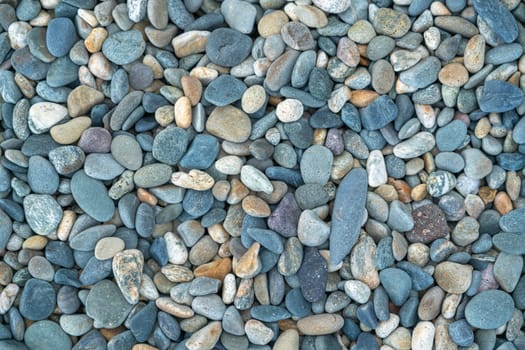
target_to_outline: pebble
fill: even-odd
[[[22,316],[30,320],[36,321],[43,320],[50,316],[55,308],[56,300],[56,294],[51,284],[45,281],[37,279],[30,279],[26,282],[22,292],[20,302],[20,312]]]
[[[108,37],[104,42],[102,46],[102,51],[105,57],[112,62],[119,65],[129,64],[141,56],[144,52],[146,45],[141,34],[138,30],[125,31],[117,32],[108,36]]]
[[[474,8],[481,18],[487,23],[488,27],[498,35],[504,42],[509,43],[514,41],[518,35],[518,27],[515,19],[507,8],[502,3],[492,0],[485,2],[477,0],[473,2]]]
[[[49,21],[46,33],[46,47],[53,56],[58,57],[62,57],[68,54],[73,45],[78,40],[75,27],[72,21],[68,18],[62,17],[58,17]]]
[[[46,320],[43,320],[35,323],[28,327],[24,335],[25,344],[30,348],[37,348],[45,350],[58,349],[72,349],[72,343],[70,338],[58,324],[54,322]]]
[[[524,98],[523,92],[513,85],[501,80],[489,80],[484,84],[479,102],[480,109],[485,112],[504,112],[509,111],[517,107],[523,102]],[[499,98],[495,98],[496,95]]]
[[[407,15],[388,8],[381,8],[376,11],[373,20],[373,26],[377,33],[389,36],[393,38],[400,38],[406,34],[410,28],[411,23],[409,18]]]
[[[342,328],[344,323],[344,319],[340,315],[336,314],[324,314],[320,313],[322,314],[313,315],[302,318],[297,322],[297,326],[299,331],[305,335],[322,335],[331,334],[336,332]]]
[[[443,262],[436,266],[436,268],[434,276],[438,285],[447,292],[451,293],[460,294],[466,292],[466,291],[470,285],[472,277],[472,267],[468,265],[464,265],[452,262]]]
[[[355,169],[345,176],[338,189],[335,197],[334,210],[332,217],[330,241],[330,257],[332,265],[337,265],[352,249],[358,238],[361,222],[365,207],[367,188],[367,172],[361,169]],[[340,243],[345,241],[345,245]],[[352,198],[351,202],[348,198]]]
[[[93,179],[86,175],[84,171],[76,172],[71,181],[71,191],[73,196],[81,208],[92,217],[97,220],[103,222],[113,218],[115,207],[113,201],[109,198],[107,190],[103,183],[97,180]]]
[[[209,57],[210,61],[221,66],[232,67],[242,62],[248,55],[253,44],[251,38],[235,29],[225,28],[219,28],[212,31],[206,41],[206,53]]]
[[[511,319],[514,308],[514,303],[511,297],[506,293],[500,290],[489,290],[481,292],[472,298],[467,304],[465,310],[465,317],[467,322],[473,327],[481,329],[495,329],[503,325]]]
[[[62,209],[52,196],[45,194],[37,195],[39,194],[32,194],[25,197],[23,202],[24,210],[26,213],[26,219],[28,224],[35,233],[46,236],[50,234],[56,230],[62,218],[63,213]]]

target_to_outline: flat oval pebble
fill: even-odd
[[[95,219],[101,222],[107,221],[113,217],[115,208],[114,203],[108,195],[107,189],[102,182],[93,179],[86,175],[85,171],[77,171],[73,177],[71,183],[71,187],[72,195],[83,210]]]
[[[468,323],[472,326],[481,329],[495,329],[503,325],[511,319],[514,308],[514,302],[511,296],[500,290],[490,290],[486,291],[483,291],[471,299],[467,304],[465,310],[465,316]]]
[[[46,46],[50,53],[56,57],[61,57],[67,54],[77,39],[75,27],[73,23],[69,18],[61,17],[53,19],[49,22],[46,34]]]
[[[26,331],[24,336],[25,344],[30,348],[36,348],[46,350],[59,349],[63,349],[67,350],[72,348],[72,343],[70,338],[58,324],[54,322],[45,320],[32,324]]]
[[[29,279],[26,283],[24,287],[20,301],[20,313],[29,320],[43,320],[50,316],[54,309],[56,302],[56,294],[52,286],[48,282],[37,279]]]
[[[524,99],[524,95],[521,90],[513,85],[501,80],[490,80],[484,84],[481,96],[479,102],[481,110],[485,112],[504,112],[512,110],[521,104]]]
[[[227,67],[232,67],[242,62],[248,55],[252,46],[252,41],[250,37],[234,29],[226,28],[220,28],[215,30],[211,33],[206,41],[206,52],[209,58],[213,63]]]

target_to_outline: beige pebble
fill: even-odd
[[[307,26],[311,28],[320,28],[325,26],[328,24],[328,20],[326,14],[321,10],[315,6],[298,4],[293,11],[298,20]]]
[[[229,258],[220,259],[198,266],[194,271],[195,277],[205,276],[208,277],[218,279],[222,281],[228,273],[229,274],[232,270],[232,260]]]
[[[215,199],[219,201],[225,201],[228,196],[228,194],[230,191],[230,183],[226,180],[221,180],[216,182],[212,189],[212,193]]]
[[[464,64],[467,70],[471,73],[475,73],[479,71],[484,66],[485,54],[485,39],[483,35],[477,34],[470,38],[465,48],[464,55]]]
[[[184,95],[188,97],[190,101],[192,106],[197,105],[201,98],[203,89],[200,81],[196,77],[190,76],[183,76],[181,79],[181,83],[183,91],[184,91]]]
[[[78,72],[78,79],[79,81],[82,85],[81,86],[89,87],[95,89],[97,88],[97,85],[96,78],[90,71],[87,66],[80,66]]]
[[[230,239],[230,235],[229,234],[220,223],[208,227],[208,233],[213,241],[219,244],[221,244],[225,243]]]
[[[441,312],[442,316],[446,319],[451,319],[455,316],[458,306],[462,299],[462,295],[460,294],[447,294],[442,304]]]
[[[62,218],[60,223],[57,229],[57,234],[58,238],[62,241],[66,241],[68,238],[72,228],[76,220],[76,214],[74,211],[70,210],[64,210]]]
[[[280,334],[275,342],[272,350],[299,350],[299,333],[294,329],[288,329]]]
[[[445,292],[438,286],[434,286],[426,291],[422,297],[419,304],[418,309],[418,316],[420,320],[426,321],[430,321],[436,318],[440,314],[443,300],[445,296]]]
[[[99,52],[102,48],[102,46],[104,42],[108,36],[108,34],[107,30],[101,27],[98,27],[93,29],[88,36],[84,41],[84,44],[87,50],[91,53]]]
[[[369,90],[354,90],[349,101],[357,107],[362,108],[367,106],[372,102],[379,96],[377,92]]]
[[[431,14],[434,16],[446,16],[451,15],[451,13],[449,9],[441,2],[432,2],[431,6],[430,7]]]
[[[146,65],[152,69],[154,79],[162,79],[164,76],[164,70],[162,66],[157,59],[153,56],[149,54],[148,54],[144,56],[143,61],[142,63]]]
[[[463,64],[459,63],[449,63],[442,68],[439,73],[438,77],[440,82],[445,85],[453,87],[460,87],[464,85],[469,79],[469,75],[467,70]]]
[[[434,321],[435,330],[435,334],[434,345],[433,350],[454,350],[458,349],[458,345],[454,343],[450,337],[448,330],[449,324],[452,322],[440,316]]]
[[[137,198],[138,198],[140,202],[149,204],[153,206],[157,205],[158,201],[158,199],[151,193],[145,189],[143,188],[138,188],[137,191]]]
[[[308,316],[301,319],[297,322],[297,327],[300,332],[305,335],[324,335],[331,334],[336,332],[342,328],[344,324],[344,319],[338,314],[320,314]]]
[[[250,192],[250,190],[237,178],[233,178],[231,181],[230,191],[227,197],[226,202],[231,205],[234,205],[240,203]]]
[[[271,214],[271,210],[268,204],[263,200],[256,196],[252,195],[247,195],[242,201],[242,207],[245,212],[249,215],[253,217],[258,217],[263,218],[267,217]]]
[[[288,190],[288,186],[285,182],[279,181],[271,181],[271,183],[274,189],[273,190],[270,194],[262,192],[258,193],[258,196],[269,204],[277,204],[284,196],[286,194]]]
[[[210,350],[214,348],[216,343],[218,342],[222,332],[222,327],[220,321],[211,321],[204,327],[193,333],[189,339],[184,344],[188,350]]]
[[[115,237],[106,237],[99,240],[96,245],[94,253],[95,257],[99,260],[105,260],[113,258],[117,253],[124,250],[125,246],[125,242],[121,238]]]
[[[412,334],[412,349],[416,350],[432,350],[433,342],[434,342],[435,328],[431,322],[427,321],[420,321],[415,327]]]
[[[171,264],[169,264],[162,267],[161,271],[169,281],[178,283],[191,281],[193,278],[193,273],[188,267]]]
[[[35,87],[33,86],[33,82],[21,74],[17,72],[16,74],[15,72],[15,81],[16,85],[20,88],[21,91],[24,96],[30,99],[34,97],[35,93]]]
[[[187,96],[183,96],[177,100],[174,106],[174,110],[175,122],[178,127],[185,129],[189,128],[191,126],[192,118],[192,105],[190,100]]]
[[[388,337],[383,340],[383,343],[392,347],[397,350],[411,350],[411,333],[408,329],[403,327],[399,327],[391,333]]]
[[[90,72],[95,76],[103,80],[111,80],[113,73],[113,69],[111,64],[103,54],[102,52],[96,52],[90,56],[88,63],[88,67]]]
[[[43,10],[39,12],[39,13],[36,17],[29,21],[29,24],[34,27],[43,27],[48,25],[49,21],[53,18],[49,12]]]
[[[346,103],[350,100],[351,96],[351,90],[347,86],[343,85],[332,92],[331,96],[327,102],[328,107],[331,111],[335,113],[339,113]]]
[[[63,124],[56,125],[50,129],[50,135],[57,143],[65,145],[72,144],[79,140],[84,130],[85,130],[91,126],[91,118],[87,117],[77,117]]]
[[[133,344],[132,350],[158,350],[158,348],[157,347],[146,344],[135,344],[134,346]]]
[[[68,111],[71,117],[76,117],[88,113],[93,106],[100,103],[104,100],[104,95],[99,91],[89,87],[85,86],[80,86],[76,88],[69,94],[67,102]]]
[[[265,89],[260,85],[254,85],[246,89],[242,96],[241,101],[242,110],[246,113],[252,114],[256,112],[262,108],[266,102],[267,95]]]
[[[184,188],[191,189],[199,191],[204,191],[212,188],[215,182],[213,178],[207,173],[203,171],[195,169],[191,169],[188,173],[180,172],[176,172],[172,174],[171,181],[174,185]]]
[[[208,85],[209,83],[217,78],[219,74],[217,70],[207,67],[194,67],[190,72],[190,76],[196,77],[204,86]]]
[[[236,175],[240,174],[241,169],[244,163],[243,159],[238,156],[230,155],[218,159],[215,163],[215,168],[220,172],[227,175]]]
[[[169,297],[160,297],[154,302],[159,309],[176,317],[185,319],[194,316],[194,311],[189,306],[178,304]]]
[[[235,266],[234,272],[237,277],[245,279],[250,279],[256,276],[260,272],[261,266],[261,262],[259,257],[260,245],[257,241],[250,246],[250,247],[238,260]]]
[[[507,173],[507,177],[505,185],[506,191],[511,200],[516,201],[519,197],[519,195],[521,191],[521,179],[517,172],[513,171],[508,171]]]
[[[429,129],[434,127],[437,119],[436,113],[432,105],[416,104],[414,105],[415,109],[416,115],[418,119],[425,128]]]
[[[179,35],[175,36],[172,41],[172,45],[174,49],[175,55],[180,58],[181,57],[185,57],[193,54],[200,53],[205,51],[206,42],[209,35],[210,35],[210,31],[197,31],[189,31]]]
[[[426,245],[422,243],[412,243],[408,248],[408,255],[407,260],[412,263],[422,267],[426,265],[429,260],[429,256],[430,248]]]
[[[471,282],[473,267],[469,265],[465,265],[447,261],[437,265],[435,270],[434,277],[438,285],[448,293],[463,294],[469,287]]]
[[[259,20],[257,28],[260,35],[265,38],[276,34],[280,34],[282,28],[287,22],[288,24],[289,19],[285,12],[280,10],[276,10],[269,13],[264,16]]]
[[[158,108],[155,112],[155,119],[159,124],[161,126],[165,127],[172,123],[175,119],[175,114],[174,107],[170,105],[166,105]]]
[[[48,241],[48,240],[45,236],[35,235],[26,239],[23,243],[22,247],[23,249],[40,250],[44,249]]]

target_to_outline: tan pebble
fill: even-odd
[[[193,280],[193,273],[189,268],[182,266],[172,264],[168,264],[161,268],[161,272],[166,276],[166,278],[172,282],[180,283],[181,282],[187,282]]]
[[[426,184],[419,184],[414,187],[411,192],[411,197],[413,201],[419,201],[423,200],[426,196],[427,192]]]
[[[118,252],[124,250],[125,246],[125,242],[121,238],[115,237],[106,237],[99,240],[96,245],[94,253],[95,257],[99,260],[105,260],[113,258]]]
[[[152,26],[147,26],[144,28],[144,32],[149,42],[155,46],[159,48],[163,48],[169,45],[171,40],[179,33],[179,29],[173,24],[169,24],[163,29],[158,29]]]
[[[250,247],[244,254],[237,262],[234,272],[236,276],[240,278],[249,279],[254,277],[260,272],[261,266],[261,262],[259,256],[260,245],[257,241],[250,246]]]
[[[78,117],[71,120],[66,123],[57,125],[51,128],[50,133],[51,136],[57,143],[66,145],[75,143],[79,140],[84,130],[85,130],[91,126],[91,118],[87,117]]]
[[[158,350],[158,348],[147,344],[135,344],[132,348],[132,350]]]
[[[320,28],[326,26],[328,23],[327,15],[323,11],[318,8],[314,6],[308,5],[304,5],[298,4],[294,10],[295,15],[297,16],[297,20],[301,22],[307,26],[311,28]]]
[[[172,123],[175,119],[175,114],[174,107],[170,105],[166,105],[158,108],[155,112],[155,119],[159,124],[160,126],[165,127]]]
[[[44,27],[48,25],[49,21],[53,18],[49,12],[43,10],[42,9],[37,16],[29,21],[29,24],[34,27]]]
[[[207,67],[194,67],[190,72],[190,76],[196,77],[204,86],[208,85],[209,83],[217,78],[219,74],[217,70]]]
[[[183,319],[192,317],[194,314],[193,310],[189,306],[178,304],[169,297],[160,297],[154,302],[159,309],[176,317],[183,318]]]
[[[77,15],[90,25],[91,27],[95,27],[98,25],[98,21],[95,15],[94,11],[83,9],[78,9],[77,14]]]
[[[428,263],[429,259],[429,254],[430,250],[428,246],[422,243],[412,243],[408,248],[408,258],[407,256],[408,261],[416,265],[423,267]]]
[[[285,182],[279,181],[271,181],[274,190],[269,194],[262,192],[258,193],[258,196],[266,202],[266,203],[271,204],[277,204],[284,196],[287,192],[288,190],[288,186]]]
[[[335,156],[333,161],[331,173],[331,179],[335,181],[341,180],[353,167],[353,157],[349,152],[345,151],[341,155]]]
[[[376,98],[380,96],[375,91],[367,90],[354,90],[349,101],[357,107],[362,108],[367,106],[376,99]]]
[[[113,73],[113,69],[111,64],[103,54],[102,52],[96,52],[90,56],[88,63],[88,67],[90,72],[95,76],[103,80],[111,80]]]
[[[44,249],[48,241],[48,239],[44,236],[37,235],[27,238],[23,243],[22,248],[25,249],[36,250],[40,250]]]
[[[484,66],[485,54],[485,39],[483,35],[479,34],[470,38],[465,48],[464,55],[464,64],[466,68],[469,72],[474,73],[478,72]]]
[[[485,208],[485,205],[483,201],[479,196],[471,194],[468,194],[465,198],[465,208],[468,215],[474,218],[478,218],[481,214]]]
[[[157,59],[153,56],[149,54],[148,54],[144,56],[143,61],[142,63],[146,65],[152,69],[154,79],[162,79],[164,75],[164,70],[162,66]]]
[[[506,191],[511,200],[513,200],[513,201],[518,199],[521,191],[521,179],[519,175],[515,172],[510,170],[507,174],[506,184],[505,185]]]
[[[447,294],[447,295],[444,300],[442,305],[441,312],[442,316],[446,319],[451,319],[455,316],[457,309],[458,306],[462,299],[462,295],[460,294]]]
[[[436,318],[440,314],[443,300],[445,296],[445,292],[438,286],[434,286],[426,291],[420,301],[418,308],[418,316],[420,320],[426,321],[430,321]]]
[[[436,112],[432,105],[415,104],[414,106],[415,108],[416,116],[423,126],[425,128],[429,129],[434,127],[436,122],[436,117],[437,119]]]
[[[490,187],[486,186],[482,186],[479,191],[478,194],[481,198],[483,201],[485,205],[487,205],[493,202],[497,193],[497,189],[491,189]]]
[[[221,280],[224,280],[225,276],[232,271],[232,262],[230,258],[223,258],[215,261],[198,266],[194,271],[195,277],[204,276]]]
[[[288,329],[281,333],[275,342],[272,350],[299,350],[299,333],[294,329]]]
[[[433,342],[434,342],[435,328],[431,322],[427,321],[420,321],[415,327],[412,334],[412,349],[425,350],[432,350]]]
[[[486,117],[482,117],[477,123],[474,132],[476,137],[480,139],[486,137],[489,133],[491,129],[491,124],[488,118]]]
[[[102,328],[101,327],[100,332],[104,338],[108,341],[115,336],[127,330],[124,326],[119,326],[119,327],[111,329]]]
[[[145,189],[143,188],[138,188],[137,191],[137,197],[139,200],[141,202],[149,204],[153,206],[157,205],[158,201],[158,199],[151,193]]]
[[[468,81],[469,77],[468,71],[462,64],[458,63],[449,63],[442,68],[439,73],[438,77],[440,82],[445,85],[455,87],[460,87],[464,85]]]
[[[177,100],[174,106],[174,110],[175,122],[178,127],[185,129],[189,128],[191,126],[192,118],[192,107],[190,99],[186,95]]]
[[[267,97],[265,89],[260,85],[254,85],[246,89],[242,96],[241,101],[242,110],[246,113],[251,114],[256,112],[262,108],[266,102],[266,97]]]
[[[249,117],[241,110],[233,106],[229,105],[222,107],[216,107],[209,116],[206,122],[206,130],[213,135],[228,141],[235,143],[241,143],[247,141],[250,135],[252,126]]]
[[[406,84],[401,81],[402,80],[398,78],[396,81],[395,86],[395,90],[397,94],[401,94],[412,93],[418,90],[416,87],[413,87]]]
[[[394,186],[390,185],[391,184],[385,184],[387,185],[382,185],[375,189],[374,192],[375,193],[379,195],[388,202],[398,199],[398,194]]]
[[[384,344],[388,345],[397,350],[411,350],[411,333],[408,329],[403,327],[400,327],[395,330],[386,338],[383,341]]]
[[[289,19],[285,12],[280,10],[276,10],[278,11],[273,11],[264,16],[259,20],[258,25],[258,31],[261,36],[265,38],[276,34],[280,34],[282,28],[287,22],[288,24]]]
[[[225,180],[221,180],[216,182],[212,189],[212,193],[215,199],[219,200],[220,201],[225,201],[227,197],[231,187],[229,182]]]
[[[180,58],[181,57],[185,57],[193,54],[200,53],[205,51],[206,42],[208,37],[211,33],[208,31],[191,31],[175,36],[172,41],[172,45],[174,49],[175,55]]]
[[[240,203],[249,193],[250,192],[248,188],[237,178],[233,178],[231,181],[230,191],[226,201],[228,204],[233,205]]]
[[[396,261],[400,261],[404,259],[406,257],[408,250],[408,243],[404,235],[396,231],[392,231],[392,249],[393,255]]]
[[[442,16],[451,15],[451,13],[449,9],[441,2],[432,2],[431,6],[430,7],[431,14],[434,16]]]
[[[243,159],[238,156],[230,155],[218,159],[215,163],[215,168],[220,172],[227,175],[236,175],[240,174],[241,169],[244,163]]]
[[[106,39],[108,37],[108,33],[107,30],[101,27],[98,27],[93,29],[88,36],[84,41],[84,44],[87,50],[91,53],[99,52],[101,50],[103,43]]]
[[[506,192],[498,192],[495,197],[494,200],[494,206],[497,211],[502,215],[504,215],[513,210],[513,205],[511,199]]]
[[[276,114],[278,118],[281,122],[287,123],[291,122],[296,121],[302,117],[304,109],[302,104],[299,100],[295,99],[285,99],[284,101],[278,104],[276,110]]]
[[[77,215],[74,211],[70,210],[64,210],[62,218],[60,223],[57,229],[57,234],[58,238],[62,241],[66,241],[68,238],[71,230],[76,220]]]
[[[375,265],[376,246],[371,236],[362,236],[351,251],[350,258],[351,271],[354,278],[363,282],[371,289],[375,289],[380,283],[379,274]]]
[[[204,327],[193,333],[189,339],[185,343],[186,348],[189,350],[210,350],[214,348],[216,343],[218,342],[222,332],[222,327],[220,321],[212,321]]]
[[[172,174],[171,181],[174,185],[181,187],[195,190],[200,191],[204,191],[212,188],[215,182],[213,178],[207,173],[203,171],[195,169],[191,169],[188,173],[180,172],[176,172]]]
[[[448,293],[462,294],[467,290],[471,283],[473,267],[471,266],[447,261],[437,265],[435,270],[434,277],[438,285]]]
[[[242,207],[245,212],[249,215],[253,217],[258,217],[263,218],[267,217],[271,214],[271,210],[268,204],[263,200],[256,196],[250,195],[245,197],[242,201]]]
[[[16,74],[15,72],[15,82],[16,84],[20,89],[22,93],[25,97],[30,99],[34,97],[35,93],[35,89],[32,82],[27,78],[21,74],[17,72]]]
[[[273,61],[265,57],[263,58],[256,59],[253,65],[254,74],[259,77],[265,77],[266,74]]]
[[[336,332],[342,328],[344,324],[344,319],[340,315],[336,314],[318,314],[305,317],[301,319],[297,322],[297,327],[300,332],[304,335],[324,335],[331,334]]]
[[[331,111],[335,113],[339,113],[346,103],[350,100],[351,96],[351,90],[347,86],[343,85],[332,92],[331,96],[327,102],[328,107]]]
[[[191,76],[183,76],[181,79],[181,83],[184,94],[188,97],[190,101],[192,106],[195,106],[199,102],[202,95],[202,90],[203,90],[201,82],[195,77]]]
[[[220,223],[208,227],[208,232],[213,241],[217,243],[222,244],[228,241],[230,237],[228,233]]]
[[[440,316],[434,321],[435,330],[435,334],[434,345],[433,350],[457,350],[458,348],[457,344],[454,343],[450,337],[448,329],[449,325],[452,322]]]
[[[324,145],[325,143],[326,138],[327,134],[327,129],[314,129],[313,138],[313,139],[312,143],[315,145]]]

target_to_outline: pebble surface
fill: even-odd
[[[525,248],[525,113],[524,4],[517,0],[314,0],[310,1],[94,0],[9,0],[0,2],[0,316],[0,349],[107,349],[111,350],[232,349],[520,349],[524,347],[525,279],[523,275]]]

